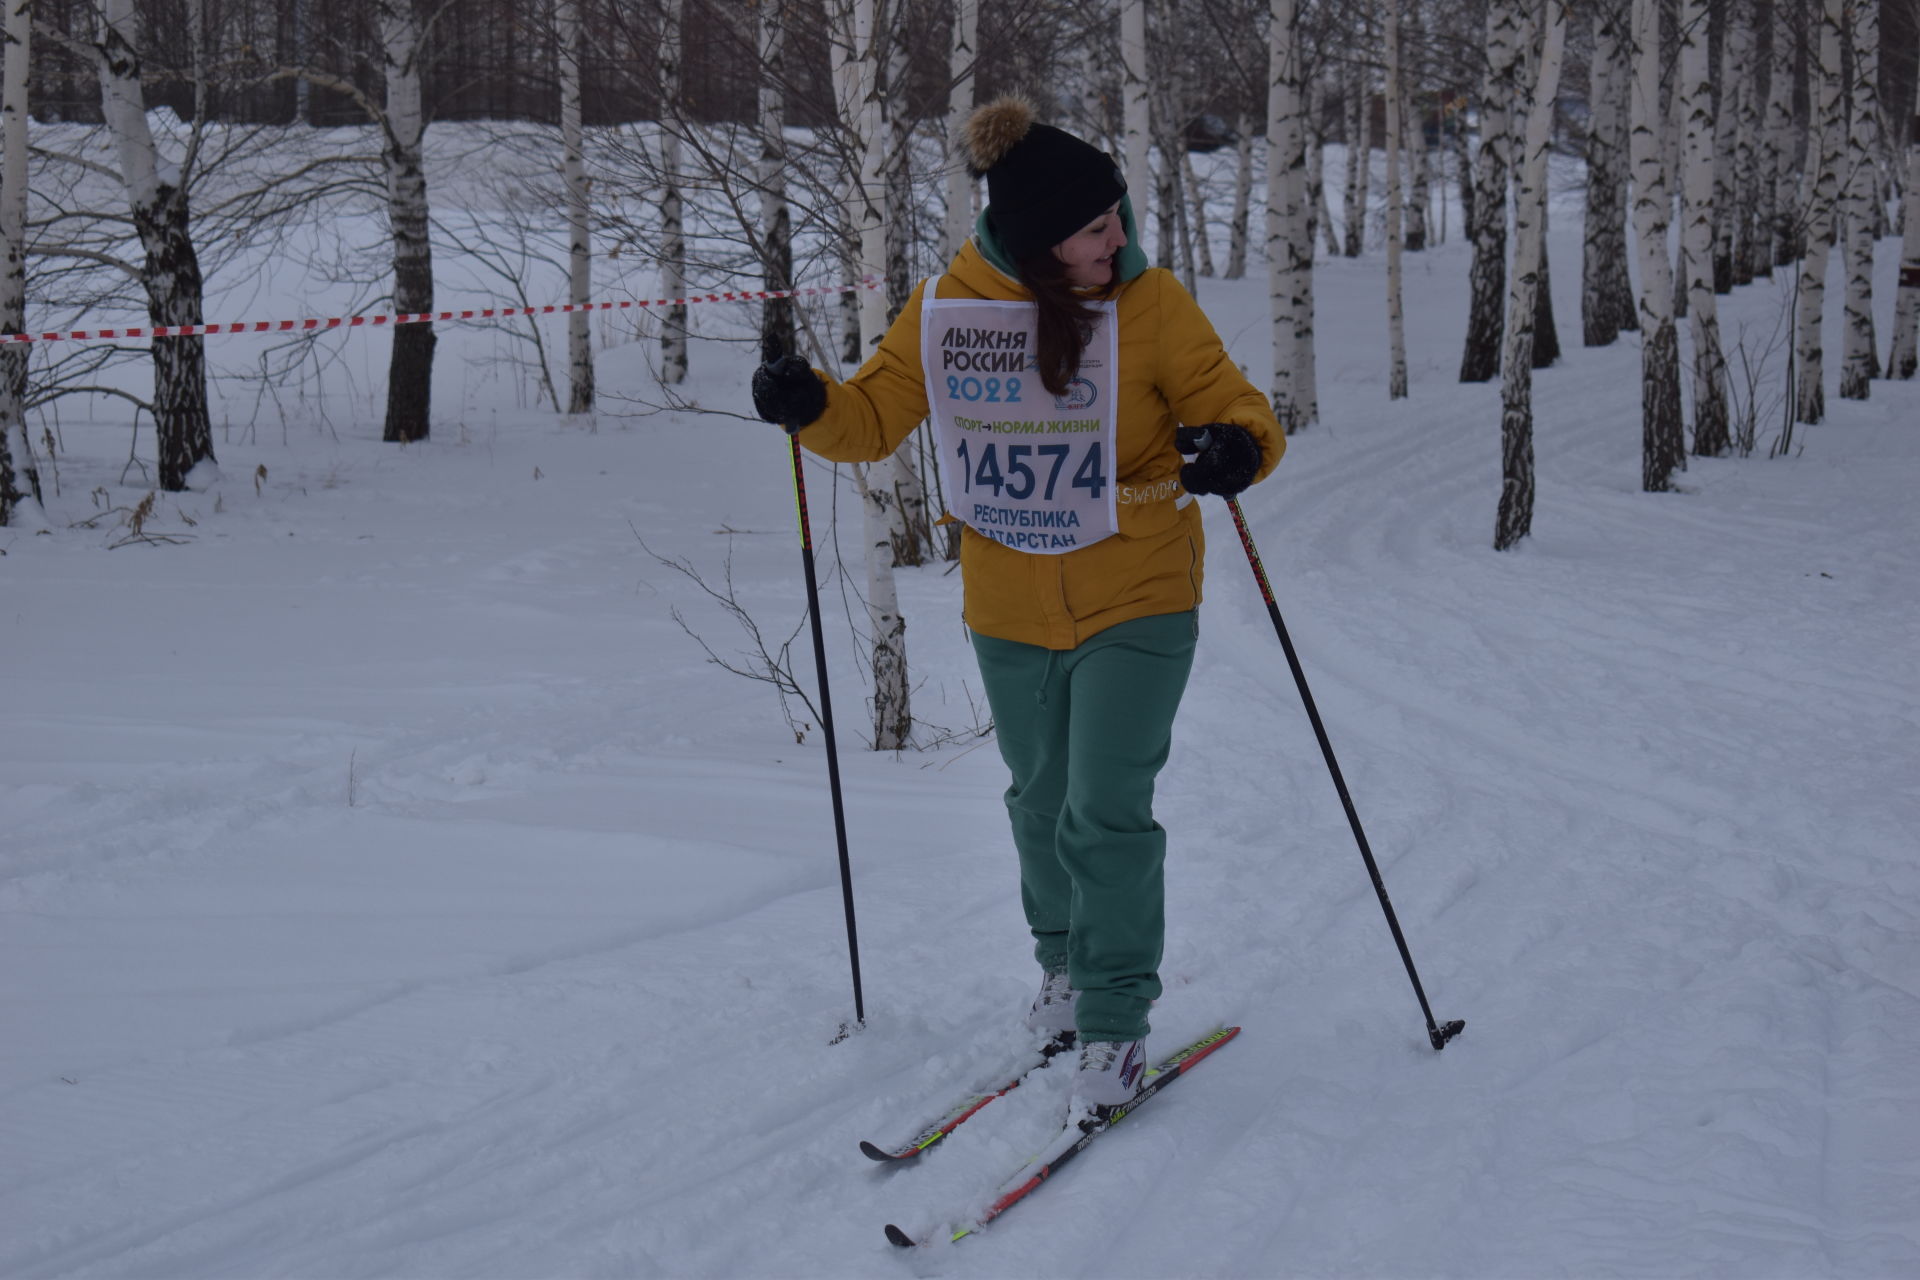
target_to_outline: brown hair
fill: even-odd
[[[1078,373],[1080,362],[1101,312],[1087,301],[1087,295],[1068,282],[1065,265],[1055,257],[1050,248],[1015,262],[1019,279],[1032,295],[1037,308],[1035,365],[1042,384],[1052,395],[1066,395],[1069,381]],[[1109,296],[1117,283],[1117,277],[1091,296],[1103,299]]]

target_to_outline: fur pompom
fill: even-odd
[[[1034,110],[1031,104],[1019,96],[1008,95],[999,98],[973,112],[966,122],[964,135],[972,172],[977,176],[993,168],[1030,131],[1034,118]]]

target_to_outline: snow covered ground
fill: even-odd
[[[0,706],[0,1274],[21,1277],[1130,1276],[1915,1276],[1920,1261],[1920,387],[1876,382],[1868,404],[1837,401],[1789,459],[1693,460],[1680,495],[1639,492],[1638,342],[1578,347],[1578,218],[1560,216],[1553,244],[1564,361],[1537,378],[1539,497],[1533,538],[1509,555],[1489,550],[1499,483],[1498,387],[1455,384],[1467,252],[1458,240],[1408,262],[1411,400],[1387,403],[1380,258],[1321,264],[1322,423],[1244,503],[1435,1009],[1468,1030],[1435,1055],[1225,511],[1214,509],[1201,653],[1158,804],[1171,836],[1168,989],[1154,1016],[1158,1049],[1230,1021],[1242,1036],[986,1233],[903,1260],[879,1227],[931,1230],[976,1208],[1057,1122],[1064,1072],[1009,1095],[911,1170],[876,1169],[855,1143],[894,1137],[1016,1052],[1031,973],[991,743],[968,737],[899,758],[861,751],[860,671],[843,580],[827,586],[869,1026],[830,1045],[852,1006],[820,735],[795,743],[769,690],[711,667],[670,610],[726,652],[741,643],[730,619],[642,548],[687,560],[783,638],[803,607],[785,442],[757,422],[680,411],[578,424],[464,395],[461,333],[443,328],[441,421],[427,446],[383,446],[370,391],[324,426],[229,405],[219,485],[163,501],[145,531],[186,541],[119,548],[121,517],[72,523],[138,501],[123,420],[63,421],[51,534],[0,529]],[[920,716],[961,732],[984,718],[950,573],[902,576]],[[1268,377],[1261,280],[1204,283],[1201,298],[1258,385]],[[698,343],[690,401],[744,415],[748,347]],[[1723,299],[1726,332],[1762,338],[1783,304],[1774,284]],[[606,351],[602,385],[652,397],[646,347]],[[1882,242],[1880,312],[1887,333],[1895,241]],[[832,469],[809,474],[824,527]]]

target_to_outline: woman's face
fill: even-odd
[[[1053,247],[1052,253],[1064,265],[1068,282],[1077,287],[1096,287],[1108,284],[1113,278],[1114,254],[1128,242],[1118,212],[1120,204],[1116,202],[1079,231]]]

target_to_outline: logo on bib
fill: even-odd
[[[1092,406],[1097,398],[1097,391],[1092,383],[1083,378],[1076,377],[1069,382],[1067,392],[1063,395],[1054,397],[1056,407],[1063,411],[1073,411],[1084,410]]]

